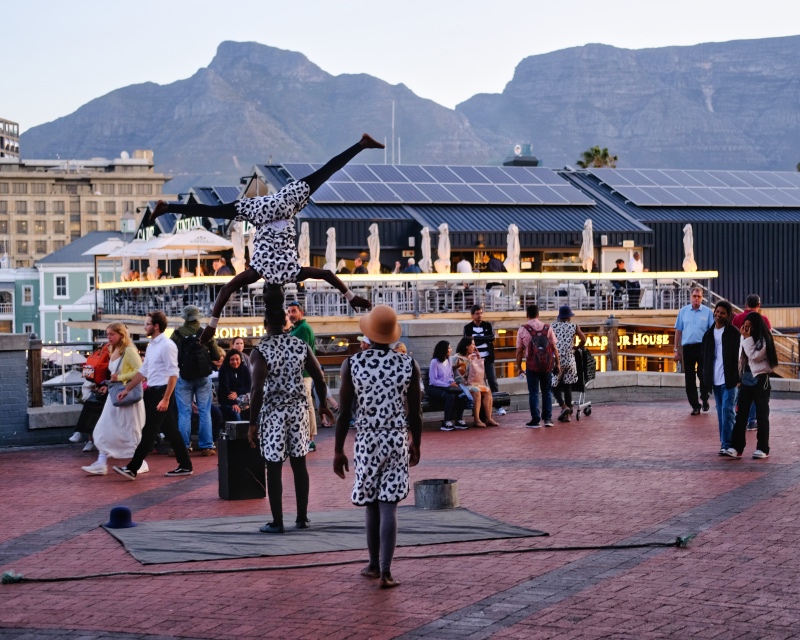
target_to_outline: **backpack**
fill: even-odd
[[[207,377],[212,373],[214,369],[208,348],[200,342],[201,328],[197,333],[182,337],[179,345],[178,361],[180,377],[186,380],[193,380]]]
[[[108,342],[101,347],[93,352],[87,359],[82,368],[83,377],[96,384],[101,384],[109,378],[109,368],[110,356]]]
[[[542,329],[538,331],[533,329],[530,325],[526,324],[521,326],[526,329],[530,335],[530,340],[527,348],[526,357],[526,370],[541,373],[552,373],[555,362],[555,350],[548,338],[549,325],[544,325]]]

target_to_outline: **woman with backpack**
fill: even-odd
[[[739,370],[741,381],[739,387],[737,412],[731,440],[732,447],[725,451],[725,455],[740,460],[746,444],[746,428],[751,405],[755,402],[757,426],[757,448],[751,456],[756,459],[768,458],[770,453],[769,438],[769,421],[770,373],[779,365],[773,338],[763,317],[757,312],[751,312],[746,317],[740,331],[741,339]]]
[[[560,365],[560,370],[552,374],[551,383],[554,398],[561,409],[561,413],[557,419],[561,422],[567,422],[572,421],[570,417],[573,412],[572,405],[572,385],[578,382],[577,366],[574,353],[576,334],[583,344],[587,338],[582,331],[571,319],[574,315],[569,305],[562,305],[559,310],[558,319],[550,325],[557,339],[557,348]]]
[[[82,470],[91,475],[107,475],[107,461],[109,457],[123,459],[131,458],[140,442],[145,420],[144,403],[140,401],[124,406],[116,406],[110,398],[105,404],[101,415],[94,430],[93,437],[94,445],[99,452],[97,461],[91,465],[83,466]],[[106,330],[110,354],[109,366],[110,382],[129,382],[142,367],[142,361],[136,348],[132,343],[127,328],[124,324],[116,322],[109,325]],[[146,464],[138,471],[143,472],[148,470]]]

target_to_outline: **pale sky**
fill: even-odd
[[[188,77],[211,62],[220,41],[251,41],[300,52],[329,74],[366,73],[393,84],[405,83],[415,94],[451,108],[477,93],[500,93],[512,77],[516,66],[524,57],[595,42],[633,49],[795,35],[800,31],[800,2],[785,0],[574,0],[494,0],[406,0],[395,2],[376,0],[136,0],[44,0],[24,1],[2,3],[2,90],[0,94],[0,116],[20,123],[21,131],[71,113],[84,104],[117,88],[148,81],[165,84]]]

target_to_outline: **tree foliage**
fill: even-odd
[[[610,154],[607,148],[601,148],[598,146],[594,146],[582,153],[581,158],[577,161],[577,165],[582,168],[599,168],[606,167],[615,168],[618,160],[618,156]]]

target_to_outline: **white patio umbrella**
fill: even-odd
[[[243,226],[243,222],[239,221],[234,221],[231,226],[231,240],[233,244],[233,252],[232,265],[236,274],[242,273],[245,269],[245,240]]]
[[[298,242],[298,254],[299,262],[301,267],[306,267],[310,266],[310,235],[308,222],[302,222],[300,236]]]
[[[682,265],[684,272],[696,272],[698,268],[694,257],[693,240],[693,232],[691,224],[686,224],[683,229],[684,235],[683,241],[685,256]]]
[[[84,380],[82,372],[74,369],[55,377],[42,383],[43,388],[44,387],[75,386],[83,384]]]
[[[367,240],[370,254],[367,270],[370,275],[375,275],[380,274],[380,243],[378,225],[374,222],[369,228],[370,233]]]
[[[451,263],[450,259],[451,247],[449,237],[449,228],[447,223],[443,223],[438,227],[439,235],[437,253],[439,258],[433,263],[437,273],[450,273],[451,269]]]
[[[61,366],[80,365],[86,363],[86,358],[76,350],[68,348],[42,348],[42,357],[57,366]]]
[[[201,250],[211,251],[229,249],[233,248],[233,243],[228,240],[210,232],[203,228],[197,228],[189,231],[177,233],[166,237],[154,248],[159,250],[182,249],[187,251],[192,250],[196,252],[198,264],[200,259]]]
[[[87,305],[94,306],[96,303],[100,308],[104,308],[104,290],[89,290],[71,304],[76,305]]]
[[[336,271],[337,273],[341,271],[342,269],[346,267],[346,262],[344,259],[340,259],[337,264],[336,267]]]
[[[106,256],[119,249],[125,245],[124,240],[117,238],[112,238],[102,242],[86,251],[81,254],[85,256]]]
[[[507,257],[504,264],[509,273],[520,273],[520,253],[519,230],[517,225],[512,223],[508,226],[507,243]]]
[[[584,224],[582,235],[583,236],[581,248],[579,254],[579,259],[581,260],[583,269],[589,272],[591,272],[594,260],[594,252],[593,227],[591,219],[587,219]]]
[[[421,248],[422,258],[419,263],[419,267],[423,273],[432,273],[431,249],[430,232],[430,228],[426,226],[421,229]]]
[[[336,270],[336,235],[335,228],[331,227],[327,231],[327,242],[325,255],[326,261],[323,268],[333,272]]]

